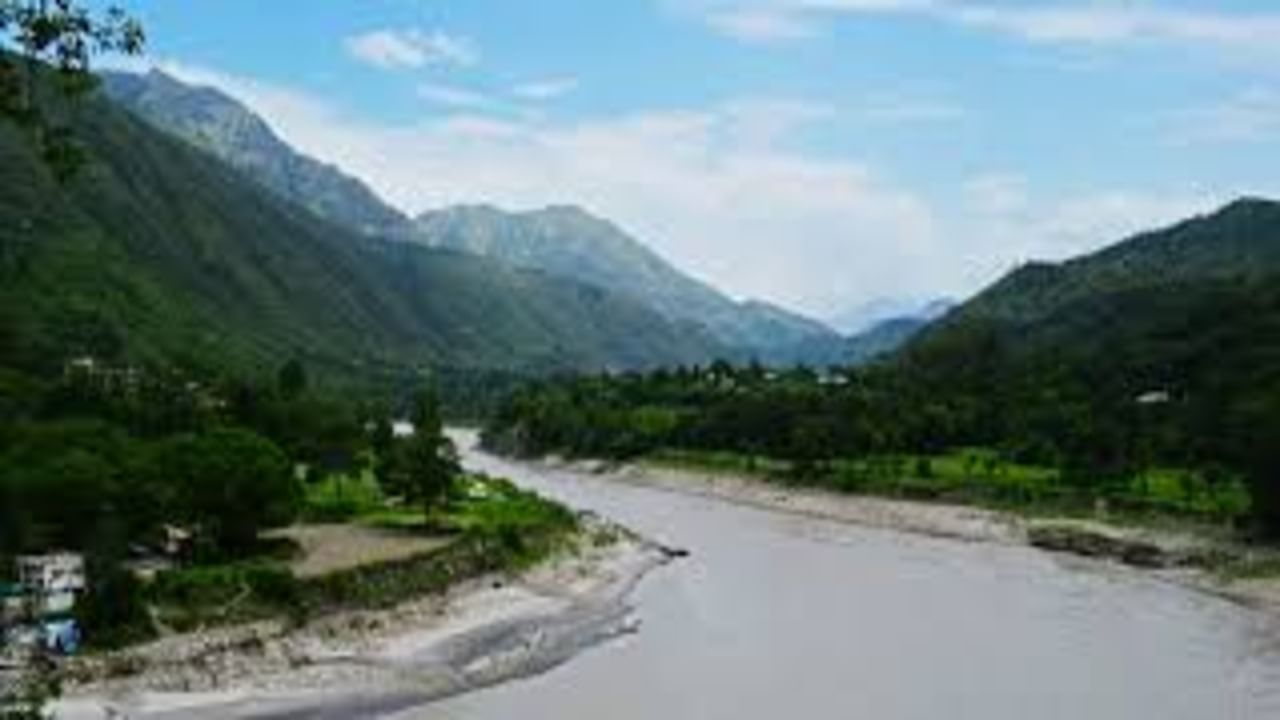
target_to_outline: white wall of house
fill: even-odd
[[[57,614],[70,612],[74,607],[77,595],[86,589],[86,576],[83,556],[70,553],[36,556],[21,556],[15,561],[19,584],[29,589],[35,612],[42,614]]]

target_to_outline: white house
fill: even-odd
[[[1172,396],[1170,392],[1163,390],[1154,390],[1142,394],[1135,398],[1136,403],[1143,406],[1162,405],[1169,404],[1172,400]]]
[[[66,613],[73,609],[77,598],[86,588],[85,566],[83,556],[71,553],[17,557],[16,566],[18,584],[28,593],[36,612],[43,615]]]
[[[401,439],[413,437],[415,433],[415,427],[412,422],[405,420],[395,420],[391,425],[393,437]]]

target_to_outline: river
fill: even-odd
[[[1272,617],[1132,570],[1064,558],[1021,547],[942,540],[764,511],[700,497],[602,481],[592,475],[506,461],[479,451],[467,435],[462,442],[466,467],[503,476],[579,508],[595,511],[662,542],[691,550],[692,556],[653,573],[633,598],[643,624],[640,633],[592,650],[548,674],[464,696],[401,715],[406,720],[597,720],[774,720],[779,717],[902,720],[946,718],[1131,720],[1280,719],[1280,630]]]

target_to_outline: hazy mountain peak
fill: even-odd
[[[607,220],[591,213],[580,206],[571,204],[552,204],[541,209],[530,212],[530,215],[559,219],[579,221],[598,222],[610,224]]]
[[[506,212],[487,205],[466,205],[425,213],[416,220],[421,241],[433,246],[492,257],[519,267],[531,268],[619,292],[647,304],[669,319],[705,325],[723,344],[766,359],[793,360],[795,347],[838,343],[838,336],[821,324],[764,302],[739,303],[682,272],[616,224],[575,205],[554,205],[526,212]]]
[[[773,306],[755,303],[740,304],[682,272],[617,225],[576,205],[559,204],[525,212],[510,212],[486,203],[467,204],[430,211],[412,221],[380,200],[360,181],[292,149],[262,120],[239,102],[215,89],[192,87],[160,71],[142,75],[112,73],[105,76],[106,93],[152,124],[198,146],[240,170],[279,195],[322,217],[366,235],[380,235],[495,259],[513,267],[531,269],[614,292],[648,307],[667,320],[703,325],[725,346],[764,358],[794,359],[794,346],[818,347],[839,343],[839,337],[821,324]]]
[[[95,157],[94,180],[57,187],[26,135],[1,132],[0,250],[13,250],[5,230],[38,218],[41,243],[23,258],[23,272],[7,272],[0,284],[0,307],[30,308],[14,346],[44,362],[75,354],[160,362],[198,362],[201,368],[235,367],[254,371],[277,366],[283,357],[302,355],[336,377],[369,379],[414,371],[425,365],[529,371],[620,368],[709,361],[723,350],[709,334],[670,321],[630,298],[469,255],[439,252],[411,243],[362,238],[343,224],[326,220],[263,188],[247,173],[125,111],[105,98],[97,98],[73,115],[73,130]],[[115,86],[155,102],[167,89],[134,75]],[[182,87],[173,100],[183,106],[200,98]],[[195,118],[189,107],[179,108],[174,120]]]
[[[828,324],[844,334],[854,336],[873,331],[877,326],[890,321],[904,319],[927,322],[935,320],[944,315],[957,304],[951,298],[942,298],[926,301],[897,298],[875,298],[835,314],[828,318]]]
[[[156,68],[144,75],[112,72],[102,74],[104,93],[150,123],[197,146],[252,177],[256,181],[290,201],[363,234],[405,239],[412,230],[411,222],[402,214],[385,203],[360,181],[333,166],[302,155],[285,143],[266,122],[238,101],[215,88],[190,85]]]

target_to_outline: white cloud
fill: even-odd
[[[779,98],[742,98],[724,104],[720,111],[733,119],[729,138],[736,146],[746,148],[774,148],[784,146],[799,132],[809,125],[833,118],[836,114],[835,108],[825,104],[802,100]]]
[[[344,42],[347,52],[357,60],[384,69],[412,69],[434,64],[471,65],[479,61],[479,54],[472,42],[466,38],[456,37],[438,30],[427,32],[418,29],[402,30],[383,29],[349,37]]]
[[[807,18],[783,8],[745,7],[716,12],[708,17],[708,22],[721,33],[739,40],[754,42],[768,42],[791,41],[810,38],[819,33],[817,26]]]
[[[493,100],[485,94],[456,86],[438,83],[423,83],[418,86],[417,91],[419,96],[430,102],[452,108],[466,108],[477,109],[493,106]]]
[[[1159,228],[1214,210],[1229,199],[1209,191],[1096,190],[1074,195],[1037,196],[1029,180],[1015,173],[989,173],[976,176],[964,185],[965,207],[947,224],[965,241],[960,264],[966,274],[963,283],[971,289],[983,285],[1017,265],[1032,260],[1059,261],[1093,251],[1145,231]]]
[[[893,94],[882,94],[871,98],[855,111],[860,118],[875,122],[899,124],[910,122],[934,122],[960,119],[967,114],[964,108],[954,103],[939,99]]]
[[[1136,42],[1151,42],[1209,46],[1233,52],[1273,52],[1280,39],[1280,13],[1182,9],[1148,3],[1098,2],[1091,0],[1061,0],[1040,4],[971,0],[671,0],[701,14],[711,27],[729,36],[748,41],[801,40],[820,33],[824,22],[840,16],[909,16],[1013,36],[1034,43],[1103,45]]]
[[[1168,135],[1169,142],[1175,145],[1251,143],[1280,139],[1280,92],[1268,88],[1256,87],[1244,91],[1215,105],[1187,110],[1177,114],[1172,118]]]
[[[964,24],[1013,34],[1035,42],[1056,43],[1081,42],[1103,44],[1131,41],[1160,41],[1223,46],[1259,46],[1280,40],[1280,14],[1238,14],[1158,8],[1151,6],[1120,6],[1101,4],[1075,4],[1056,7],[1018,8],[990,5],[958,6],[945,12],[948,18]]]
[[[297,148],[361,176],[392,203],[411,213],[460,202],[490,202],[518,210],[571,201],[616,221],[682,268],[736,295],[768,299],[821,316],[875,297],[964,296],[1024,260],[1063,258],[1212,207],[1220,199],[1203,193],[1164,193],[1109,190],[1073,197],[1037,198],[1027,180],[1015,173],[983,174],[972,179],[955,199],[926,199],[855,161],[817,156],[789,149],[784,141],[806,125],[829,118],[830,110],[820,105],[785,99],[746,99],[705,108],[654,110],[574,122],[553,122],[535,117],[504,119],[463,111],[410,124],[382,124],[351,116],[324,99],[248,79],[167,62],[162,68],[187,81],[216,86],[246,102]]]
[[[1013,173],[986,173],[972,178],[964,184],[964,195],[973,211],[981,216],[1008,216],[1024,209],[1029,202],[1027,180],[1020,175]]]
[[[285,138],[300,149],[363,178],[392,203],[412,213],[459,202],[490,202],[517,209],[572,201],[615,220],[683,268],[736,295],[765,298],[819,313],[853,298],[914,292],[945,281],[947,265],[927,261],[941,253],[930,210],[922,201],[855,162],[824,159],[782,149],[775,142],[789,130],[824,117],[822,108],[794,101],[747,100],[706,108],[655,110],[577,122],[556,123],[521,117],[502,119],[463,112],[400,125],[375,123],[351,116],[321,98],[219,72],[168,63],[163,68],[184,80],[217,86],[255,109]]]
[[[517,85],[510,90],[514,96],[522,100],[537,101],[548,101],[557,99],[570,94],[577,90],[580,82],[575,78],[567,77],[543,79]]]

